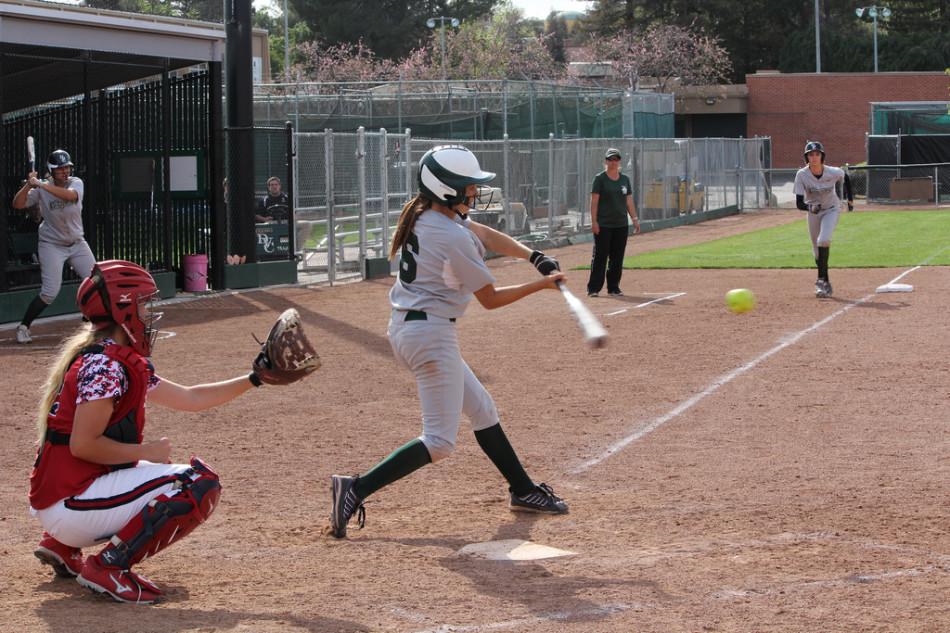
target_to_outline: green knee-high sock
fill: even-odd
[[[27,309],[21,322],[24,325],[28,328],[30,327],[32,323],[47,306],[48,304],[38,296],[32,300]]]
[[[427,464],[431,463],[431,457],[427,449],[420,439],[416,438],[394,451],[365,474],[359,477],[354,487],[355,493],[360,499],[364,499],[378,490],[408,475]]]
[[[479,445],[509,483],[510,491],[516,495],[521,496],[534,490],[535,484],[525,471],[507,437],[502,429],[500,424],[474,432]]]

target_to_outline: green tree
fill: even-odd
[[[284,18],[282,14],[275,11],[262,10],[254,12],[252,20],[254,28],[261,28],[268,31],[271,77],[274,82],[291,81],[295,78],[291,75],[285,75],[284,68],[285,53]],[[291,68],[304,61],[304,56],[299,47],[304,43],[312,40],[313,36],[307,24],[299,19],[290,8],[288,13],[290,61]]]
[[[422,0],[415,2],[390,0],[288,0],[294,10],[309,27],[315,36],[328,45],[347,43],[354,44],[361,41],[379,57],[389,59],[402,58],[430,37],[432,30],[426,26],[426,19],[440,16],[453,17],[466,22],[489,13],[498,0]]]
[[[549,54],[554,61],[562,64],[566,63],[566,58],[565,47],[568,34],[566,21],[556,13],[552,11],[545,22],[544,33],[547,36],[544,41]]]
[[[81,5],[94,8],[173,17],[178,17],[220,23],[223,19],[223,6],[220,0],[84,0]]]
[[[639,25],[643,23],[642,14],[638,20],[638,8],[645,4],[644,0],[595,0],[585,17],[581,22],[581,28],[595,36],[608,37],[624,31],[632,31]]]

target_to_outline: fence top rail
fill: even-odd
[[[945,162],[943,163],[933,163],[911,164],[885,165],[846,165],[848,169],[855,170],[888,169],[899,169],[922,168],[945,167],[950,167],[950,163]]]

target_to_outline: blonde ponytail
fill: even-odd
[[[66,374],[72,362],[82,349],[109,335],[109,330],[93,330],[91,324],[83,324],[75,333],[64,341],[60,348],[58,357],[52,368],[42,389],[42,393],[36,419],[37,439],[40,446],[44,443],[47,427],[47,420],[53,403],[60,391]]]
[[[422,213],[430,208],[432,204],[430,200],[421,194],[417,194],[413,199],[406,203],[402,210],[393,239],[389,259],[393,260],[400,251],[413,229],[415,222]]]

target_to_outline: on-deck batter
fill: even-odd
[[[482,171],[475,156],[463,146],[439,146],[424,154],[417,175],[419,193],[404,206],[393,241],[390,257],[400,254],[399,277],[389,293],[392,310],[388,333],[396,358],[415,374],[423,420],[422,435],[402,446],[361,476],[332,476],[331,531],[336,538],[346,537],[347,523],[355,512],[360,528],[364,522],[363,502],[370,494],[428,464],[446,458],[454,449],[462,412],[470,419],[478,443],[509,483],[511,510],[561,514],[568,512],[567,504],[546,484],[535,484],[525,471],[502,429],[494,401],[461,356],[455,326],[473,295],[487,309],[499,308],[540,290],[553,287],[564,278],[555,260],[467,217],[469,201],[477,195],[477,185],[493,180],[495,173]],[[544,277],[529,283],[499,288],[483,260],[486,247],[496,253],[531,261]]]
[[[806,144],[803,155],[807,165],[797,172],[794,183],[797,207],[801,210],[808,211],[808,226],[818,273],[814,292],[818,298],[831,297],[832,289],[828,274],[828,263],[833,232],[838,222],[841,202],[837,190],[837,184],[842,181],[843,193],[848,200],[848,211],[853,210],[853,194],[849,177],[843,169],[825,165],[825,152],[821,143],[816,141],[810,141]]]
[[[84,237],[82,221],[82,208],[84,185],[82,180],[71,175],[73,164],[68,153],[60,148],[50,154],[47,161],[50,176],[49,180],[39,180],[35,171],[30,173],[25,184],[15,195],[12,206],[18,210],[38,205],[42,220],[38,232],[38,257],[41,268],[42,287],[39,294],[28,307],[16,331],[17,343],[30,343],[32,339],[29,328],[33,321],[56,297],[61,289],[63,265],[67,261],[80,278],[89,277],[96,259]]]

